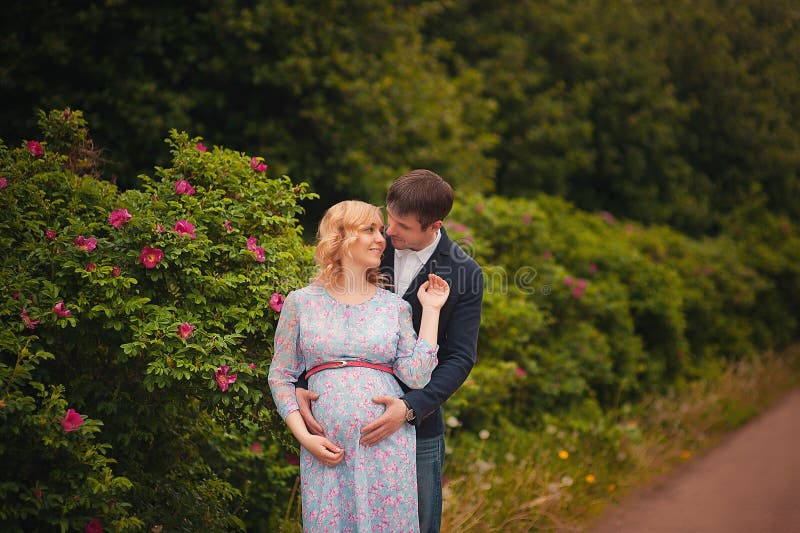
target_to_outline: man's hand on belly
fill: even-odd
[[[311,408],[311,402],[315,401],[319,398],[319,394],[315,392],[301,388],[296,388],[295,391],[296,399],[299,407],[299,411],[302,417],[308,431],[313,435],[324,436],[324,428],[317,422],[312,413]]]
[[[388,396],[376,396],[372,401],[378,404],[382,404],[386,406],[384,413],[361,429],[361,435],[360,444],[367,446],[371,446],[380,442],[394,433],[406,423],[406,405],[401,399]]]

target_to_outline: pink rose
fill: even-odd
[[[91,262],[85,267],[85,269],[87,272],[91,272],[95,270],[96,266],[95,263]]]
[[[24,307],[20,315],[22,319],[25,326],[29,329],[34,329],[36,325],[40,323],[40,321],[29,318],[26,311]]]
[[[275,292],[270,299],[269,304],[272,309],[277,312],[280,313],[284,304],[284,297],[280,294]]]
[[[117,277],[121,274],[121,270],[120,268],[115,266],[116,267],[113,267],[111,272],[112,276]]]
[[[578,299],[582,298],[582,297],[584,293],[584,288],[578,287],[576,286],[572,291],[572,296]]]
[[[568,277],[564,278],[564,284],[569,287],[570,286],[574,283],[574,278],[571,276],[566,276]]]
[[[262,247],[257,247],[255,248],[254,252],[256,256],[256,261],[259,262],[265,262],[266,258],[265,257],[265,249]]]
[[[258,443],[253,443],[250,448],[251,451],[256,454],[260,455],[262,452],[262,446]]]
[[[146,268],[151,269],[155,267],[163,258],[163,251],[159,249],[148,246],[144,246],[139,258],[139,263],[144,264]]]
[[[195,326],[187,322],[183,322],[178,328],[178,332],[180,336],[184,339],[188,339],[191,335]]]
[[[65,304],[62,300],[53,306],[53,311],[58,317],[63,318],[70,316],[72,313],[72,311],[66,308]]]
[[[35,141],[29,141],[26,143],[26,147],[31,154],[37,159],[43,157],[43,147],[39,142]]]
[[[99,519],[95,518],[89,522],[85,526],[85,533],[103,533],[103,528],[102,524]]]
[[[160,234],[163,233],[164,233],[165,229],[163,225],[161,224],[157,224],[156,228],[156,232]]]
[[[587,280],[583,279],[579,279],[577,282],[576,287],[577,288],[581,290],[584,290],[586,287],[588,283]]]
[[[129,220],[133,217],[130,214],[127,209],[117,209],[110,214],[109,219],[109,223],[115,228],[119,228]]]
[[[223,366],[219,367],[215,373],[215,378],[220,390],[224,392],[228,390],[230,384],[234,384],[238,376],[238,373],[234,373],[227,375],[230,368],[227,364]]]
[[[207,152],[207,148],[206,147],[202,142],[198,142],[196,146],[197,150],[204,153]]]
[[[266,163],[262,162],[261,163],[257,157],[252,157],[250,162],[251,166],[252,169],[258,172],[264,172],[266,171],[268,167]]]
[[[47,240],[52,241],[56,240],[56,232],[48,228],[45,232],[45,236]]]
[[[8,183],[7,179],[6,177],[2,177],[1,179],[0,177],[0,189],[3,189],[7,187]]]
[[[226,232],[230,233],[233,229],[230,220],[225,220],[224,223],[224,227],[226,231]]]
[[[96,248],[97,244],[97,238],[85,238],[82,234],[74,239],[74,243],[79,249],[87,252],[91,252]]]
[[[515,370],[515,374],[520,377],[525,377],[526,375],[526,371],[520,367],[516,367]]]
[[[187,236],[194,240],[196,237],[194,231],[195,228],[193,224],[184,219],[178,220],[175,224],[174,229],[179,235],[183,236]]]
[[[250,369],[254,369],[256,368],[256,364],[255,363],[251,363],[248,365]]]
[[[195,194],[195,190],[187,180],[178,180],[175,185],[175,190],[177,194],[182,195],[186,195],[190,196]]]
[[[247,249],[250,251],[255,252],[257,245],[257,240],[255,237],[251,237],[247,239]]]
[[[59,420],[65,432],[71,432],[79,428],[84,422],[84,421],[80,414],[75,411],[73,408],[68,409],[64,418]]]

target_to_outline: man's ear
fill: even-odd
[[[442,227],[443,223],[443,221],[442,220],[438,220],[434,222],[430,226],[433,231],[437,231]]]

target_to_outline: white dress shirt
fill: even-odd
[[[394,267],[395,293],[403,296],[411,283],[417,275],[422,267],[430,258],[438,245],[441,237],[441,233],[437,232],[436,236],[431,244],[421,250],[416,251],[410,249],[398,250],[394,250]]]

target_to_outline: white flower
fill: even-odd
[[[489,438],[490,434],[490,433],[488,430],[484,429],[482,429],[479,433],[478,435],[480,439],[485,440]]]
[[[557,427],[551,424],[549,424],[546,428],[546,432],[551,435],[555,434],[557,431]]]
[[[509,452],[508,451],[505,455],[505,458],[507,462],[514,462],[516,458],[515,457],[513,453]]]
[[[459,420],[454,416],[449,416],[446,421],[446,425],[451,428],[455,428],[457,427],[461,424]]]
[[[561,484],[564,486],[570,486],[573,484],[574,480],[570,477],[565,475],[561,479]]]

